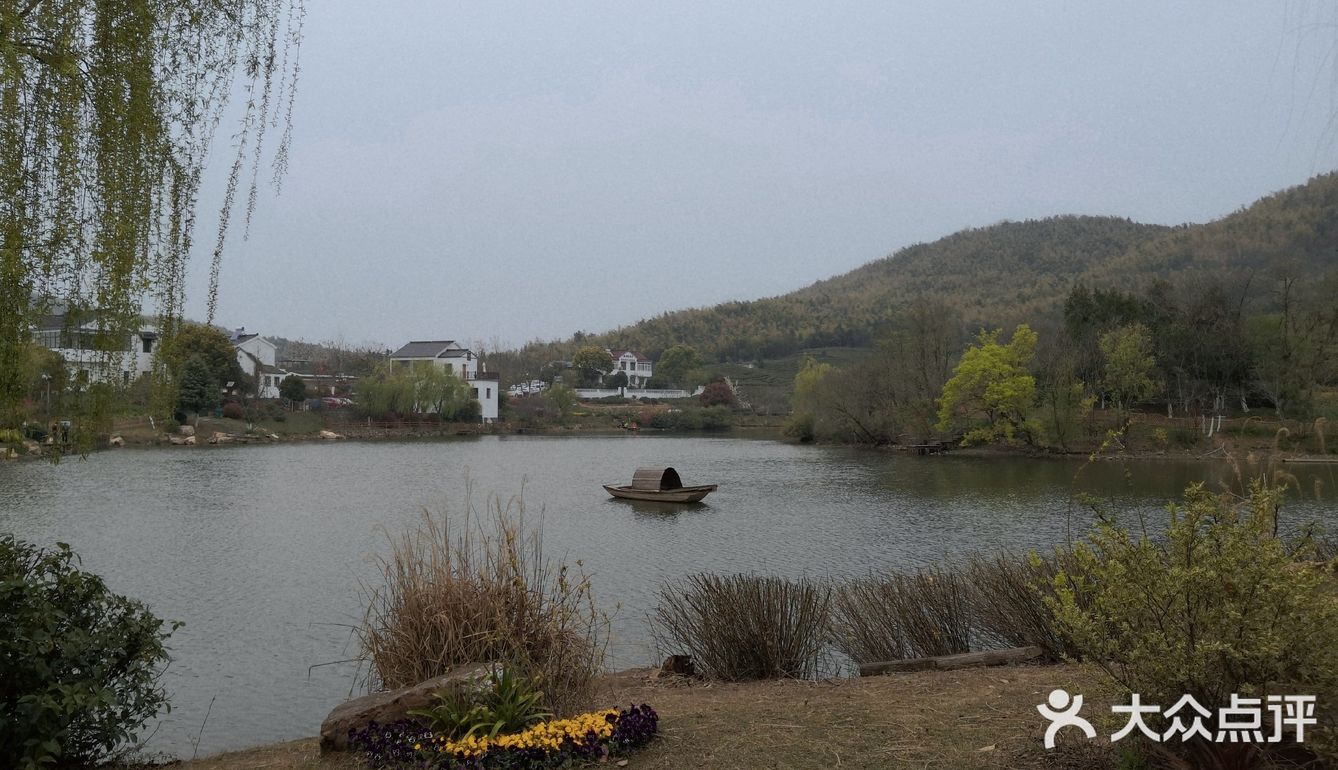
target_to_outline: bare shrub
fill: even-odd
[[[831,638],[835,646],[858,663],[964,653],[970,650],[973,625],[969,590],[963,577],[951,569],[932,568],[908,574],[894,572],[843,583],[836,587]]]
[[[1051,556],[1002,554],[991,557],[974,554],[965,569],[965,578],[971,586],[971,603],[981,641],[985,646],[1038,646],[1045,650],[1047,657],[1057,660],[1067,655],[1076,656],[1076,652],[1057,627],[1052,609],[1047,604],[1047,598],[1055,595],[1055,579],[1061,563],[1072,567],[1072,558],[1063,551]]]
[[[688,653],[709,677],[731,681],[788,677],[805,678],[815,677],[828,621],[830,588],[818,582],[748,574],[722,575],[703,573],[661,586],[652,628],[662,652]]]
[[[524,500],[514,497],[504,505],[495,495],[488,498],[486,517],[473,507],[471,494],[462,531],[456,537],[444,517],[424,511],[417,526],[390,540],[390,555],[378,561],[384,584],[377,588],[366,587],[367,609],[359,633],[363,658],[368,662],[371,684],[393,689],[421,682],[467,663],[503,663],[543,691],[545,704],[554,713],[567,714],[584,706],[592,694],[594,677],[601,669],[607,636],[607,620],[595,609],[587,575],[572,575],[566,563],[551,564],[542,554],[542,526],[526,527]]]

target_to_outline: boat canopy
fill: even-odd
[[[649,467],[647,468],[640,468],[635,471],[632,484],[632,489],[645,491],[662,490],[672,490],[684,487],[680,478],[674,467]]]

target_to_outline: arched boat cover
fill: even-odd
[[[640,468],[636,470],[631,487],[636,490],[651,491],[671,490],[682,488],[681,478],[673,467],[653,468]]]

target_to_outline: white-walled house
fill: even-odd
[[[390,355],[391,371],[417,366],[430,365],[460,377],[471,387],[473,395],[480,405],[481,418],[486,422],[496,421],[499,411],[499,382],[498,375],[486,372],[486,368],[472,351],[452,340],[411,341]]]
[[[239,328],[230,337],[236,352],[238,362],[242,370],[255,384],[255,394],[261,398],[279,398],[279,384],[288,373],[276,366],[276,355],[277,347],[270,341],[258,334],[247,334],[244,328]]]
[[[102,332],[96,319],[79,324],[62,313],[42,317],[33,329],[33,342],[60,354],[65,361],[72,382],[106,382],[127,385],[139,376],[152,371],[153,356],[158,340],[157,328],[151,323],[142,323],[138,329],[129,333],[121,351],[109,353],[98,349],[97,338]]]
[[[649,358],[635,351],[606,349],[613,359],[614,369],[608,376],[621,372],[627,376],[627,387],[642,388],[652,378],[653,363]]]

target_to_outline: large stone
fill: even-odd
[[[343,435],[327,430],[322,430],[317,434],[320,439],[329,440],[335,440],[344,439]]]
[[[109,447],[122,447],[126,444],[122,436],[116,435],[109,438]]]
[[[349,731],[363,728],[373,721],[385,725],[407,717],[409,711],[424,708],[432,704],[434,694],[461,682],[473,682],[487,675],[491,668],[485,664],[468,664],[455,668],[443,675],[409,687],[376,693],[349,700],[334,708],[322,723],[320,733],[320,748],[322,753],[348,750]]]
[[[181,425],[179,428],[179,433],[183,436],[195,436],[195,428],[190,425]]]

